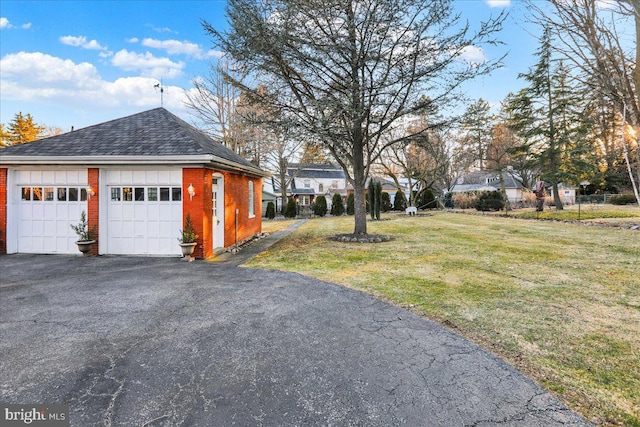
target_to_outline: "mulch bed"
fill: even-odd
[[[386,235],[367,234],[363,235],[355,234],[339,234],[328,237],[329,240],[341,242],[352,243],[378,243],[387,242],[393,240],[393,237]]]

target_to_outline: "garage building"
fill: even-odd
[[[79,253],[75,243],[77,237],[69,225],[79,223],[81,211],[86,211],[90,227],[97,229],[98,243],[92,251],[102,254],[181,255],[178,240],[186,215],[190,215],[199,236],[195,256],[209,258],[217,251],[231,246],[261,232],[262,177],[268,176],[265,172],[163,108],[159,108],[25,144],[0,149],[0,253]]]

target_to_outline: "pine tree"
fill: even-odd
[[[33,118],[29,113],[25,116],[20,112],[15,115],[13,120],[9,123],[7,131],[2,130],[2,145],[5,146],[27,143],[38,139],[42,137],[46,128],[44,126],[38,125],[34,122]]]
[[[332,202],[331,215],[336,216],[342,216],[344,213],[344,206],[341,194],[335,193],[332,198]]]
[[[518,136],[522,137],[541,171],[541,179],[552,184],[556,209],[562,211],[563,205],[558,189],[558,184],[563,181],[574,182],[586,166],[581,159],[585,149],[584,139],[589,123],[580,112],[583,108],[578,91],[571,84],[569,70],[561,62],[554,66],[552,62],[551,45],[552,41],[549,31],[545,29],[541,38],[540,46],[535,55],[538,59],[537,64],[527,73],[519,75],[530,84],[510,99],[511,126]]]
[[[355,208],[354,207],[354,194],[352,193],[350,193],[347,199],[347,206],[346,211],[347,215],[354,215]]]
[[[316,197],[313,210],[315,215],[320,217],[324,217],[326,215],[327,211],[327,204],[326,199],[324,195],[320,195]]]

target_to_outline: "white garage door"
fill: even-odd
[[[178,243],[179,231],[182,227],[182,170],[172,170],[170,171],[109,171],[107,175],[107,190],[108,200],[107,253],[114,254],[181,255]]]
[[[87,180],[86,170],[32,171],[18,171],[16,176],[18,201],[17,223],[18,227],[17,240],[17,251],[23,253],[79,253],[76,244],[77,236],[69,225],[79,223],[81,212],[87,209],[87,196],[86,192]]]

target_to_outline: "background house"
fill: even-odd
[[[26,144],[0,149],[0,229],[6,230],[0,253],[78,253],[74,243],[77,239],[69,225],[78,223],[81,211],[87,211],[89,226],[97,229],[98,244],[93,251],[102,254],[180,255],[178,239],[186,216],[190,215],[199,236],[195,256],[211,257],[217,249],[231,246],[260,232],[261,228],[262,179],[266,173],[163,108],[151,110]]]
[[[500,177],[498,172],[477,171],[458,177],[449,192],[453,193],[464,192],[501,191]],[[501,172],[505,182],[505,188],[508,200],[513,207],[523,201],[523,193],[525,189],[521,182],[511,174],[507,172]]]
[[[340,194],[346,204],[346,177],[344,172],[341,167],[331,164],[290,164],[287,175],[293,178],[287,192],[287,197],[294,197],[301,209],[307,209],[314,201],[317,196],[322,195],[326,197],[328,209],[330,210],[332,198],[335,193]],[[278,200],[278,207],[283,202]],[[279,194],[279,189],[276,189],[276,194]]]

